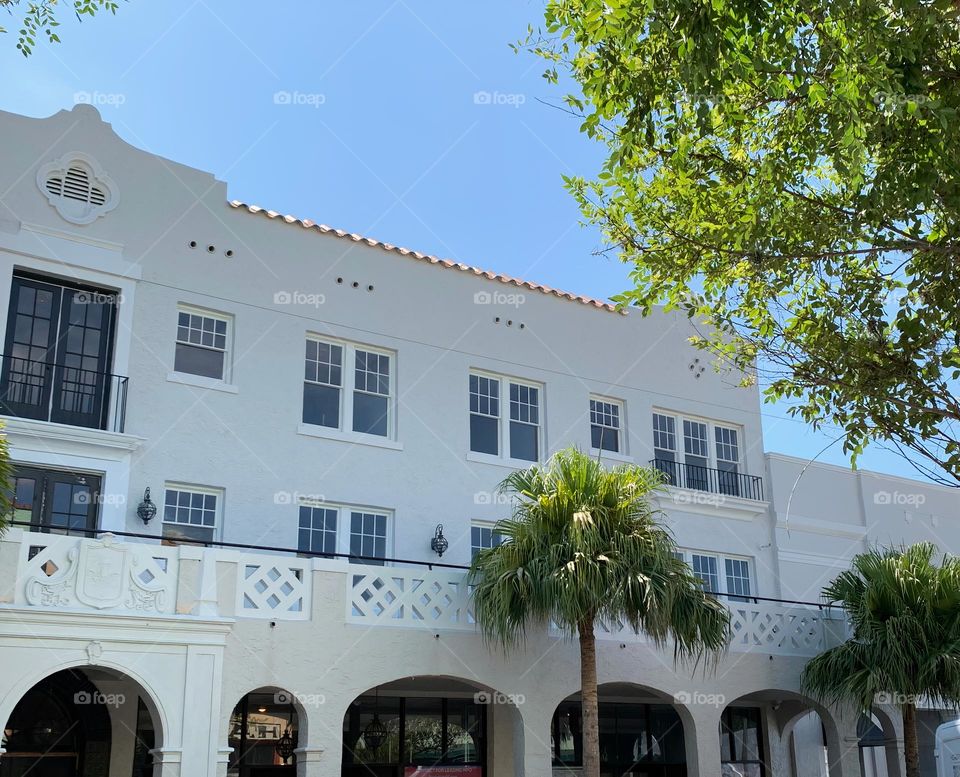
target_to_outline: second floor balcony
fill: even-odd
[[[649,461],[649,465],[663,473],[665,483],[670,486],[715,494],[726,497],[732,497],[757,501],[763,501],[763,479],[759,476],[743,474],[735,469],[720,469],[667,459],[657,458]]]
[[[136,537],[122,538],[108,533],[89,538],[31,531],[16,527],[0,543],[0,562],[16,572],[6,576],[0,587],[0,602],[16,607],[89,614],[165,618],[194,616],[308,622],[323,630],[334,623],[480,634],[465,570],[451,565],[403,562],[369,559],[321,558],[239,546],[203,547],[188,544],[173,546]],[[806,657],[815,655],[846,634],[843,611],[813,604],[754,597],[720,596],[731,613],[730,651]],[[647,640],[622,623],[598,624],[597,638],[622,643]]]
[[[120,433],[124,432],[128,378],[97,370],[85,368],[83,358],[72,359],[71,363],[61,364],[50,361],[40,361],[3,354],[0,358],[0,413],[11,417],[44,421]]]

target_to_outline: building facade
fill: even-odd
[[[956,492],[920,483],[804,462],[764,451],[758,393],[713,370],[687,341],[692,331],[684,315],[626,315],[600,302],[440,259],[229,200],[223,181],[128,145],[87,105],[42,120],[0,113],[0,315],[5,323],[0,403],[15,469],[14,525],[0,543],[0,718],[6,722],[0,775],[183,775],[466,775],[470,777],[577,774],[580,757],[577,644],[546,626],[509,655],[492,648],[478,635],[463,571],[476,549],[499,541],[493,526],[511,510],[496,488],[506,474],[574,444],[611,463],[653,464],[668,476],[659,504],[690,566],[731,609],[734,639],[715,669],[684,666],[617,623],[598,630],[604,770],[608,775],[900,775],[902,740],[893,706],[879,703],[872,719],[821,706],[799,693],[803,663],[846,633],[842,613],[816,605],[821,586],[867,545],[931,538],[948,551],[958,548]],[[927,727],[950,713],[927,710]]]

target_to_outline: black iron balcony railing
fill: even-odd
[[[727,496],[763,501],[763,485],[761,477],[743,474],[736,471],[713,468],[665,459],[653,459],[648,464],[664,473],[666,482],[669,485]]]
[[[62,364],[55,364],[5,355],[1,355],[0,361],[0,413],[19,418],[38,420],[117,432],[124,432],[128,377]]]

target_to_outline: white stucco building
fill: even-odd
[[[798,693],[804,662],[845,633],[843,615],[816,606],[820,587],[868,544],[932,539],[948,551],[960,548],[954,490],[802,461],[763,450],[758,394],[713,371],[690,345],[686,317],[622,315],[611,306],[227,200],[227,186],[210,175],[131,147],[87,105],[41,120],[0,112],[0,319],[5,323],[0,402],[15,468],[15,524],[0,544],[0,719],[6,720],[0,776],[61,777],[333,775],[532,777],[576,773],[579,759],[578,646],[545,627],[509,656],[487,647],[475,629],[463,573],[474,549],[497,541],[491,526],[510,511],[495,489],[506,473],[574,443],[612,462],[655,463],[672,478],[661,505],[689,564],[731,608],[735,638],[714,672],[674,665],[672,658],[616,624],[600,630],[601,725],[605,774],[871,777],[903,774],[898,715],[878,704],[872,728],[849,710],[825,709]],[[441,560],[430,547],[439,525],[449,545]],[[947,713],[923,711],[925,728]],[[148,490],[156,514],[142,519]]]

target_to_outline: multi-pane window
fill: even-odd
[[[226,317],[211,313],[179,308],[174,368],[176,372],[192,374],[219,380],[226,380],[229,321]]]
[[[541,387],[496,376],[471,373],[469,377],[470,411],[470,451],[528,461],[538,461],[540,457],[541,439]],[[508,397],[508,411],[505,417],[501,410],[501,396]],[[508,450],[504,450],[503,440],[509,445]]]
[[[394,391],[392,354],[357,345],[310,336],[306,341],[302,423],[333,429],[383,437],[393,437],[393,411]]]
[[[469,380],[470,398],[470,450],[475,452],[499,455],[500,399],[500,379],[471,373]]]
[[[510,382],[510,454],[512,458],[536,462],[539,458],[539,389],[529,385]]]
[[[390,519],[385,511],[304,500],[298,506],[299,519],[298,538],[299,552],[321,555],[363,556],[369,558],[351,559],[357,563],[383,565],[388,555],[390,543]]]
[[[717,560],[716,556],[705,555],[694,553],[691,557],[691,567],[694,573],[703,582],[704,590],[713,593],[719,593],[720,589]]]
[[[383,560],[377,561],[371,559],[382,559],[386,558],[387,542],[387,515],[378,513],[355,511],[351,511],[350,538],[350,556],[363,556],[368,558],[358,559],[359,563],[370,564],[383,564]]]
[[[303,407],[303,422],[333,428],[340,428],[340,414],[342,379],[343,349],[341,345],[307,338],[306,344]]]
[[[475,557],[478,551],[498,546],[503,542],[503,536],[495,531],[491,526],[475,524],[471,528],[471,558]]]
[[[202,489],[174,486],[167,486],[165,490],[163,513],[163,537],[168,540],[196,540],[209,543],[214,540],[217,527],[219,493],[210,489]]]
[[[353,402],[353,431],[382,436],[388,436],[388,420],[390,389],[390,357],[382,353],[357,349],[355,355],[355,384]]]
[[[622,404],[614,401],[596,398],[590,398],[591,447],[595,450],[622,453],[621,435],[622,421]]]
[[[740,433],[738,429],[706,421],[656,411],[653,415],[653,436],[655,465],[666,474],[668,482],[673,485],[737,496],[741,496]]]
[[[763,739],[760,708],[737,707],[729,706],[722,712],[720,728],[720,742],[722,773],[741,775],[745,777],[761,777],[764,773],[762,754],[762,745]]]
[[[729,427],[715,426],[714,431],[715,435],[717,468],[719,472],[719,488],[721,493],[736,496],[740,496],[739,480],[738,476],[740,459],[738,435],[737,430]]]
[[[337,509],[307,505],[299,505],[299,539],[298,548],[302,552],[325,554],[333,554],[337,552]]]
[[[733,597],[749,597],[751,593],[749,566],[748,562],[742,559],[726,558],[724,559],[726,582],[726,592]]]
[[[694,574],[702,581],[705,590],[725,596],[732,601],[744,601],[756,595],[752,583],[750,561],[745,558],[721,555],[698,551],[685,551],[681,549],[678,553],[679,558],[687,560]]]

